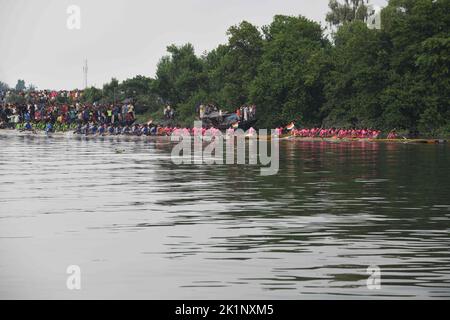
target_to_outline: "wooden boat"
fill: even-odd
[[[43,131],[31,131],[23,130],[25,131],[17,130],[7,129],[4,129],[0,130],[0,136],[5,136],[26,137],[54,137],[52,136],[58,137],[62,137],[67,136],[71,133],[68,132],[64,133],[63,132],[59,133],[47,133]]]
[[[386,143],[394,143],[415,144],[443,144],[447,143],[447,140],[441,139],[385,139],[363,138],[331,138],[309,137],[294,137],[295,140],[306,141],[316,141],[339,142],[363,142]]]
[[[124,140],[170,140],[170,136],[146,136],[124,135],[94,135],[76,134],[71,131],[65,132],[57,132],[47,133],[43,131],[23,131],[8,129],[0,129],[0,136],[34,137],[51,138],[64,138],[87,139],[101,139]],[[326,142],[361,142],[384,143],[422,144],[443,144],[447,143],[447,140],[441,139],[383,139],[361,138],[331,138],[309,137],[300,137],[289,134],[282,134],[281,136],[263,135],[256,136],[258,140],[262,140],[269,141],[274,139],[281,140],[309,141]],[[224,135],[225,140],[231,137]],[[246,136],[245,139],[250,139],[250,136]]]
[[[0,136],[17,137],[43,138],[60,138],[83,139],[97,139],[101,140],[107,139],[114,140],[118,139],[125,140],[157,140],[161,139],[170,140],[170,136],[146,136],[124,135],[101,135],[97,134],[93,135],[77,134],[71,131],[65,132],[55,132],[47,133],[43,131],[30,131],[8,130],[0,130]]]

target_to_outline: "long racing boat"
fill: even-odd
[[[101,139],[124,140],[170,140],[170,136],[164,135],[134,135],[130,134],[112,135],[106,134],[102,135],[98,134],[77,134],[72,131],[62,132],[53,132],[47,133],[44,131],[26,131],[11,129],[0,129],[0,136],[6,136],[46,138],[64,138],[87,139]],[[328,142],[338,143],[339,142],[361,142],[384,143],[422,144],[444,144],[448,141],[444,139],[384,139],[362,138],[335,138],[305,137],[301,137],[288,134],[284,134],[279,136],[266,135],[264,136],[254,136],[258,138],[256,139],[269,141],[274,139],[279,140],[307,141]],[[225,140],[230,138],[226,135],[224,135]],[[250,135],[245,137],[249,139]]]

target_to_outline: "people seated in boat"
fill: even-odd
[[[275,132],[275,136],[280,137],[282,134],[282,128],[279,127],[274,130]]]
[[[121,132],[125,135],[130,135],[132,131],[130,127],[131,126],[126,125],[123,129],[123,132]]]
[[[396,129],[394,129],[391,131],[390,132],[387,137],[387,139],[391,140],[398,139],[398,135],[397,134]]]
[[[27,121],[24,127],[25,130],[30,131],[32,130],[32,126],[30,122],[28,121]]]
[[[108,134],[110,135],[114,135],[115,133],[115,129],[113,125],[111,124],[110,124],[107,129]]]
[[[24,120],[25,122],[29,122],[31,121],[31,117],[29,112],[26,112],[24,115]]]
[[[138,136],[140,136],[142,132],[140,126],[137,124],[135,124],[133,128],[132,134]]]
[[[292,132],[295,128],[295,121],[293,121],[285,127],[286,134],[287,133],[292,133]]]
[[[206,136],[215,137],[213,136],[218,136],[220,134],[220,130],[219,130],[216,128],[210,128],[206,130],[204,134]]]
[[[116,125],[112,125],[112,133],[111,131],[110,135],[118,135],[120,134],[122,129],[121,128],[118,124],[114,124]]]
[[[76,134],[81,134],[82,132],[82,127],[81,123],[78,123],[76,128],[73,133]]]
[[[201,128],[195,127],[192,129],[192,133],[194,137],[195,136],[197,137],[201,135],[202,133]]]
[[[99,135],[104,135],[106,131],[106,124],[104,123],[99,127],[98,132]]]
[[[147,136],[151,133],[150,132],[148,124],[144,124],[140,130],[141,130],[141,135]]]
[[[82,133],[86,135],[89,135],[90,133],[90,126],[89,121],[88,124],[87,122],[82,130]]]
[[[98,128],[97,124],[93,123],[92,123],[90,127],[90,133],[93,135],[97,134],[98,130]]]
[[[309,129],[305,128],[292,130],[292,135],[299,137],[318,138],[349,139],[375,139],[379,137],[381,131],[367,128],[361,129],[343,129],[345,128],[339,129],[333,127],[328,129],[320,128],[313,128]]]
[[[371,130],[369,134],[370,136],[370,138],[374,139],[378,139],[378,138],[381,133],[381,131],[379,130]]]
[[[181,131],[181,134],[184,136],[189,136],[191,135],[191,131],[187,128],[183,128]]]
[[[45,133],[48,133],[46,134],[53,132],[53,124],[49,121],[48,121],[45,127]]]

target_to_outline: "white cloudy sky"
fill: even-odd
[[[40,88],[69,89],[83,86],[82,66],[85,57],[89,62],[88,84],[99,86],[115,77],[121,80],[140,74],[153,77],[158,60],[164,55],[166,46],[173,43],[177,44],[192,43],[199,54],[227,41],[226,30],[230,26],[238,23],[244,19],[259,26],[270,23],[274,14],[303,15],[324,24],[324,17],[327,11],[328,0],[133,0],[0,0],[0,80],[13,86],[19,78],[36,85]],[[81,8],[81,30],[70,30],[66,27],[67,7],[74,4]],[[372,0],[372,3],[383,6],[387,0]]]

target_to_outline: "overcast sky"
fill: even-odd
[[[324,18],[327,11],[328,0],[119,0],[0,0],[0,80],[14,86],[18,79],[24,79],[27,84],[32,83],[40,89],[70,89],[83,87],[83,61],[87,57],[89,66],[88,85],[100,86],[114,77],[123,80],[137,75],[154,76],[157,63],[166,52],[166,46],[173,43],[179,45],[189,42],[193,44],[198,54],[214,48],[227,40],[226,33],[227,28],[240,22],[246,20],[258,26],[270,23],[274,14],[301,15],[324,24]],[[67,23],[69,5],[78,5],[81,10],[81,28],[77,30],[68,30]],[[375,4],[384,6],[387,0],[371,0]]]

